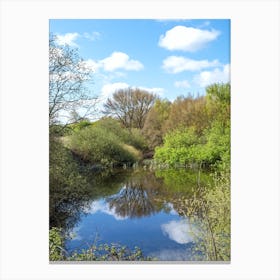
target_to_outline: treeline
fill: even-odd
[[[114,93],[113,97],[105,103],[104,117],[94,123],[84,119],[74,124],[69,125],[64,132],[63,142],[70,150],[84,161],[105,166],[113,166],[125,164],[131,165],[146,158],[154,158],[154,164],[164,164],[169,167],[201,165],[209,167],[213,165],[220,168],[229,168],[230,160],[230,84],[214,84],[207,87],[205,96],[193,96],[179,97],[173,102],[158,97],[145,91],[134,89],[121,90]]]
[[[184,165],[190,165],[197,163],[206,166],[210,166],[215,165],[221,168],[229,168],[230,160],[230,84],[214,84],[206,88],[206,96],[194,98],[190,96],[185,98],[181,97],[176,100],[170,105],[165,117],[161,117],[162,123],[157,116],[157,122],[147,122],[148,132],[147,136],[152,135],[152,130],[157,130],[157,143],[151,143],[155,148],[155,161],[166,163],[172,166],[177,164]],[[162,114],[158,112],[155,116]],[[157,111],[157,106],[153,110]],[[166,106],[165,102],[162,106]],[[155,127],[152,123],[156,123]]]

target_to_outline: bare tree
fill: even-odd
[[[84,118],[93,114],[95,110],[96,98],[92,96],[90,92],[87,90],[86,85],[92,78],[92,70],[87,65],[85,61],[81,59],[76,49],[73,49],[68,46],[61,46],[56,43],[55,37],[51,34],[49,41],[49,123],[53,124],[62,122],[67,123],[70,117],[69,112],[79,110],[80,117]]]
[[[141,129],[143,128],[146,117],[149,111],[157,98],[157,96],[144,90],[138,89],[127,88],[118,90],[114,93],[112,98],[108,98],[105,104],[103,113],[107,115],[113,116],[118,118],[121,123],[127,128],[133,128],[133,127]]]

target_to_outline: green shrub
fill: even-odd
[[[199,140],[195,133],[193,129],[181,129],[170,132],[166,135],[164,139],[164,145],[160,147],[156,147],[155,152],[155,160],[159,162],[167,163],[173,166],[178,163],[183,164],[191,163],[197,160],[197,156],[195,152],[195,145],[199,143]]]
[[[76,133],[71,136],[69,141],[70,147],[73,151],[81,156],[83,160],[89,161],[93,163],[101,163],[105,165],[123,163],[132,163],[136,161],[136,159],[133,154],[123,147],[122,142],[118,136],[111,132],[99,126],[91,126],[84,129]]]
[[[146,143],[144,138],[141,133],[140,129],[134,128],[130,130],[126,128],[122,127],[122,125],[117,120],[110,118],[103,118],[98,121],[94,123],[94,126],[102,129],[107,133],[111,133],[115,135],[119,140],[119,141],[129,145],[131,145],[138,149],[142,150],[146,148]]]
[[[76,132],[81,130],[87,127],[92,125],[92,123],[90,121],[86,120],[80,120],[82,121],[73,124],[68,127],[71,127],[72,131],[75,131]]]
[[[54,227],[53,228],[49,230],[49,260],[52,261],[57,261],[62,260],[64,259],[63,248],[64,244],[61,232],[61,229]]]
[[[203,135],[199,137],[196,135],[193,129],[176,130],[167,134],[164,139],[164,145],[155,149],[155,160],[160,163],[166,163],[172,166],[179,164],[184,164],[203,163],[208,166],[213,165],[221,169],[228,168],[229,170],[230,160],[230,128],[229,123],[225,126],[218,122],[213,122],[212,126],[208,130],[204,131]]]

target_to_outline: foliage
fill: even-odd
[[[72,132],[72,130],[70,126],[67,126],[59,124],[54,124],[49,126],[49,133],[50,137],[58,137],[70,135]]]
[[[77,132],[87,127],[92,125],[92,124],[89,120],[83,119],[85,120],[81,120],[72,124],[68,126],[71,131],[73,131]]]
[[[203,146],[203,158],[201,158],[202,162],[203,160],[211,164],[216,164],[217,166],[223,164],[228,166],[229,168],[230,160],[230,129],[229,122],[227,127],[223,127],[222,124],[216,121],[217,122],[214,122],[211,128],[205,133],[206,135],[207,142],[205,146]]]
[[[145,122],[143,129],[143,134],[145,137],[148,143],[149,148],[152,150],[157,146],[162,144],[163,142],[164,129],[164,125],[166,121],[169,117],[170,107],[171,109],[171,103],[167,100],[163,100],[157,99],[154,105],[148,113]]]
[[[156,260],[153,258],[144,256],[140,248],[136,247],[132,250],[128,249],[126,246],[122,246],[118,244],[103,244],[105,245],[93,246],[87,250],[83,250],[81,253],[75,252],[68,257],[67,260],[72,261],[147,261]]]
[[[197,121],[198,115],[191,116],[187,114],[191,120],[193,116],[196,121],[191,121],[185,122],[186,126],[185,128],[178,128],[174,130],[170,130],[164,137],[164,144],[160,147],[156,147],[155,152],[155,158],[157,162],[167,163],[169,165],[173,166],[177,164],[191,164],[194,162],[208,166],[215,165],[216,168],[229,168],[230,162],[230,117],[229,113],[230,107],[230,94],[229,92],[230,88],[229,84],[221,85],[215,84],[207,88],[207,97],[209,115],[211,115],[211,122],[201,130],[202,128]],[[184,104],[193,108],[196,101],[192,99],[179,99],[176,106]],[[172,105],[170,116],[172,116],[172,109],[174,105]],[[189,109],[188,112],[192,112],[193,109]],[[207,111],[203,110],[203,114]]]
[[[164,141],[164,145],[161,147],[156,147],[155,152],[155,160],[159,162],[163,162],[168,164],[172,166],[176,165],[177,163],[181,164],[185,164],[194,162],[197,160],[196,145],[199,141],[193,129],[185,129],[183,130],[177,130],[169,133],[165,136]]]
[[[140,248],[136,247],[132,250],[128,249],[126,246],[122,246],[118,244],[110,244],[92,245],[87,249],[80,252],[75,251],[70,254],[63,247],[63,237],[62,230],[58,228],[51,228],[49,232],[49,257],[50,261],[147,261],[154,260],[153,258],[144,256]]]
[[[123,126],[130,129],[133,128],[143,129],[144,124],[147,114],[153,105],[156,99],[156,95],[150,93],[144,90],[138,89],[126,88],[128,89],[121,89],[115,92],[112,98],[108,98],[104,106],[104,113],[109,116],[114,116],[121,122]]]
[[[58,261],[63,259],[64,257],[64,250],[63,248],[64,244],[62,236],[62,230],[59,228],[54,227],[50,230],[49,231],[49,255],[50,261]]]
[[[92,78],[92,70],[79,55],[76,49],[72,49],[67,45],[63,46],[56,44],[56,37],[50,34],[49,43],[49,123],[53,124],[61,122],[62,117],[67,124],[69,121],[69,116],[67,116],[67,112],[69,113],[82,108],[84,116],[94,113],[94,109],[96,98],[93,98],[90,92],[86,89],[86,85]]]
[[[49,203],[50,207],[49,209],[50,213],[50,225],[53,226],[66,228],[72,225],[77,219],[77,214],[82,207],[84,207],[88,200],[88,186],[87,181],[84,176],[80,173],[78,164],[75,162],[71,153],[58,139],[50,138],[49,168],[49,183],[50,199]]]
[[[208,216],[211,223],[211,226],[214,233],[217,258],[223,260],[230,260],[230,240],[231,228],[230,201],[230,177],[229,173],[224,172],[220,175],[215,177],[215,187],[210,190],[206,195],[205,198],[207,202]]]
[[[71,135],[69,142],[70,148],[84,160],[94,163],[100,163],[103,165],[109,165],[127,163],[131,164],[136,161],[140,159],[141,154],[135,148],[127,143],[133,143],[138,140],[133,139],[133,136],[126,131],[121,129],[118,123],[117,123],[112,120],[107,120],[105,121],[101,121],[91,126],[87,127],[80,131]]]
[[[223,126],[227,126],[227,123],[230,119],[230,104],[231,100],[230,93],[230,85],[231,84],[228,83],[224,84],[213,84],[207,87],[206,89],[206,93],[207,105],[206,105],[209,118],[212,121],[217,121],[223,125]]]
[[[194,238],[195,244],[194,250],[200,252],[200,255],[196,255],[199,259],[211,261],[230,261],[230,241],[231,237],[230,214],[230,178],[229,173],[223,172],[222,174],[214,176],[214,186],[203,189],[200,185],[191,199],[185,201],[183,205],[181,205],[182,212],[188,217],[190,222],[193,226],[192,234]]]
[[[203,130],[209,126],[209,119],[208,114],[206,108],[206,100],[204,96],[193,97],[191,94],[186,97],[178,97],[172,104],[168,118],[164,124],[164,129],[166,132],[175,130],[179,129],[183,127],[188,128],[192,127],[198,135],[202,134]]]
[[[115,119],[108,117],[104,117],[98,121],[93,124],[94,126],[102,128],[107,133],[112,133],[117,136],[120,140],[122,142],[135,147],[137,149],[144,150],[146,147],[146,142],[139,129],[135,128],[130,129],[130,130],[122,126],[120,122]]]

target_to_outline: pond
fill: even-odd
[[[197,195],[198,183],[198,173],[183,169],[173,170],[150,171],[139,168],[137,169],[116,169],[98,173],[92,172],[84,174],[86,185],[83,190],[54,191],[50,191],[50,226],[62,227],[67,234],[65,245],[66,251],[71,252],[89,248],[93,244],[113,243],[127,246],[132,250],[136,247],[140,248],[145,256],[149,256],[161,261],[181,261],[204,260],[203,252],[196,249],[197,233],[201,231],[199,224],[187,214],[191,204],[186,202],[193,201],[193,197]],[[211,177],[203,172],[199,177],[199,187],[209,187],[211,183]],[[199,206],[195,209],[198,218],[200,210]]]

